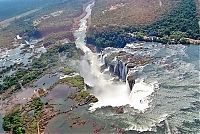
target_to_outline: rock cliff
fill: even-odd
[[[108,69],[111,74],[112,75],[119,78],[121,80],[128,83],[131,91],[133,87],[134,86],[136,77],[134,76],[135,68],[139,66],[143,66],[151,62],[152,60],[153,59],[149,56],[144,55],[144,56],[139,55],[135,55],[132,53],[125,51],[127,50],[122,49],[110,48],[106,48],[100,55],[100,57],[103,64],[101,68],[102,70],[108,68]],[[140,47],[139,49],[141,49]],[[113,51],[110,51],[111,50]]]

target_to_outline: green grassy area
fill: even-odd
[[[64,84],[68,85],[72,87],[75,87],[81,90],[83,90],[85,86],[84,79],[84,78],[78,75],[78,76],[71,77],[67,77],[63,79],[62,78],[59,82],[60,84]]]
[[[76,102],[82,103],[81,102],[89,103],[93,103],[98,102],[98,100],[95,96],[91,95],[88,91],[83,91],[83,90],[75,94],[73,95],[75,96],[72,96]]]
[[[85,90],[85,87],[84,78],[78,75],[79,76],[69,77],[65,78],[60,80],[59,83],[60,84],[69,85],[67,86],[76,87],[78,90],[79,88],[79,91],[75,93],[68,97],[70,98],[79,103],[79,104],[84,103],[82,104],[87,103],[87,104],[90,103],[94,103],[98,101],[98,100],[95,96],[91,95],[88,91]]]
[[[66,75],[68,75],[74,72],[74,70],[72,68],[68,67],[64,67],[62,72]]]

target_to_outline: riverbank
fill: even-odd
[[[10,24],[8,27],[0,29],[0,48],[7,48],[9,49],[15,47],[15,43],[17,35],[18,36],[20,36],[22,42],[29,41],[33,39],[35,39],[42,40],[37,44],[44,44],[45,47],[51,46],[56,44],[60,42],[60,43],[73,42],[75,41],[73,34],[74,29],[76,21],[80,21],[78,20],[82,18],[80,16],[84,15],[83,9],[85,2],[86,4],[89,0],[84,1],[78,0],[73,1],[67,0],[63,3],[62,0],[60,0],[56,2],[54,1],[49,1],[50,3],[54,3],[56,4],[51,4],[45,3],[48,5],[41,5],[42,7],[34,10],[34,12],[28,12],[18,16],[12,18],[7,20],[5,20],[6,24]],[[6,23],[9,22],[12,21],[12,23]],[[73,5],[73,9],[72,7],[71,5]],[[2,21],[3,25],[4,21]]]
[[[186,38],[174,39],[164,38],[153,36],[141,36],[137,35],[140,34],[136,32],[135,34],[132,34],[135,39],[139,41],[152,42],[150,41],[155,42],[166,44],[180,44],[187,45],[189,44],[200,45],[200,40],[190,39],[192,38]]]

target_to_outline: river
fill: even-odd
[[[142,47],[149,50],[147,51],[142,50],[134,51],[128,46],[134,46],[137,44],[129,44],[123,49],[110,48],[109,51],[103,51],[107,54],[116,51],[124,51],[136,55],[150,55],[156,57],[162,57],[155,60],[153,64],[149,64],[142,67],[135,68],[138,78],[131,92],[126,83],[119,80],[113,80],[113,76],[107,73],[106,69],[102,72],[100,68],[104,64],[100,58],[98,53],[93,53],[86,45],[85,40],[87,29],[87,21],[91,14],[94,3],[90,3],[86,8],[86,16],[80,20],[79,29],[74,32],[77,48],[80,48],[85,54],[80,61],[80,73],[84,78],[86,84],[92,87],[92,89],[88,89],[90,93],[96,96],[99,100],[97,103],[91,104],[89,108],[87,106],[80,109],[76,110],[74,114],[79,114],[84,117],[95,121],[105,126],[105,133],[109,133],[113,132],[113,125],[124,130],[128,133],[134,131],[135,133],[149,131],[153,133],[161,134],[165,133],[176,132],[179,127],[188,133],[198,133],[199,128],[198,123],[195,127],[194,119],[198,119],[199,114],[198,110],[199,97],[200,93],[199,88],[199,72],[200,68],[199,65],[200,61],[199,52],[200,46],[191,45],[185,46],[180,44],[167,46],[162,44],[151,42],[144,42]],[[50,120],[46,130],[47,132],[78,133],[78,130],[71,129],[66,121],[67,115],[61,115]],[[119,114],[113,109],[113,107],[123,106],[123,113]],[[88,133],[91,125],[86,125],[86,127],[82,129],[82,132]],[[184,122],[193,123],[193,127],[189,128]],[[155,88],[154,83],[158,83],[159,87]],[[163,125],[162,121],[164,121],[164,127],[158,127],[159,125]],[[66,105],[71,105],[67,103]]]
[[[80,73],[84,78],[86,83],[94,88],[90,92],[96,96],[99,100],[99,102],[92,104],[89,110],[91,111],[90,117],[91,116],[108,124],[111,122],[120,127],[128,131],[132,130],[143,131],[150,131],[148,130],[156,131],[156,125],[165,120],[165,126],[167,127],[167,131],[177,131],[177,127],[187,131],[189,129],[192,133],[197,133],[199,128],[197,126],[190,128],[184,124],[188,122],[193,124],[195,119],[198,119],[198,105],[193,104],[199,101],[199,65],[200,61],[199,52],[200,46],[188,45],[186,46],[179,44],[167,46],[162,44],[151,42],[144,42],[143,45],[148,51],[141,50],[141,51],[132,52],[130,48],[117,49],[120,51],[124,51],[135,54],[151,55],[155,57],[161,57],[161,59],[155,60],[154,64],[149,64],[141,68],[136,68],[139,75],[139,78],[130,94],[126,83],[113,81],[111,76],[106,73],[102,73],[100,70],[101,65],[103,64],[96,53],[92,53],[90,49],[86,45],[85,40],[87,29],[87,20],[91,14],[93,3],[86,8],[87,15],[80,20],[80,27],[74,34],[76,38],[76,44],[85,54],[80,63]],[[109,106],[115,107],[116,106],[124,106],[124,114],[118,115],[111,110]],[[160,86],[157,90],[153,85],[155,82]],[[140,100],[146,100],[142,102],[142,104]]]

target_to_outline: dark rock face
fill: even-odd
[[[109,65],[109,69],[110,73],[114,74],[114,65],[110,64],[112,65]]]
[[[125,82],[129,82],[128,83],[131,91],[135,83],[135,75],[133,71],[135,67],[142,66],[147,64],[151,62],[152,61],[152,57],[149,56],[135,55],[131,53],[124,51],[122,51],[115,49],[113,47],[113,51],[110,51],[112,48],[108,48],[110,49],[105,50],[100,57],[104,64],[104,67],[102,68],[109,68],[109,72],[113,75],[118,77],[120,79]]]
[[[131,92],[132,90],[132,89],[135,83],[135,79],[133,75],[129,75],[128,77],[127,75],[127,81],[129,85]]]
[[[116,108],[116,113],[119,114],[123,114],[124,112],[124,110],[122,106]]]
[[[120,77],[118,78],[124,81],[126,81],[127,70],[126,67],[125,63],[119,60],[112,62],[107,64],[108,69],[109,67],[109,72],[113,75]]]

